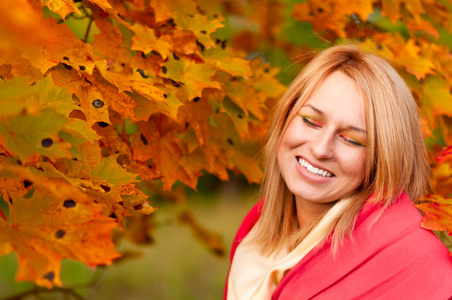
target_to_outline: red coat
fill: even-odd
[[[272,299],[286,300],[301,299],[439,299],[452,299],[452,262],[449,251],[433,233],[420,227],[422,217],[409,198],[404,193],[394,204],[387,208],[374,224],[371,224],[379,214],[378,206],[371,204],[365,205],[358,217],[352,239],[347,239],[333,257],[329,242],[322,247],[315,248],[296,264],[282,280],[274,292]],[[244,220],[233,242],[231,253],[231,262],[239,244],[252,228],[259,218],[261,201],[249,213]],[[225,298],[227,292],[226,283]]]

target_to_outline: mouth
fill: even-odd
[[[297,157],[297,160],[301,167],[305,168],[308,172],[314,175],[325,177],[333,177],[336,176],[332,173],[328,171],[315,167],[305,160],[300,157]]]

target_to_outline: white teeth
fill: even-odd
[[[315,175],[326,177],[331,177],[334,175],[324,170],[314,167],[306,161],[304,159],[298,158],[298,162],[301,166],[305,168],[311,173]]]

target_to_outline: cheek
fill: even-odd
[[[360,182],[364,179],[366,170],[366,163],[367,153],[366,149],[359,150],[361,151],[355,151],[348,157],[347,162],[347,169],[350,176],[352,176],[356,177],[356,180]]]

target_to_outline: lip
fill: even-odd
[[[333,180],[335,177],[334,173],[327,169],[323,167],[313,163],[304,157],[298,156],[295,158],[296,162],[296,168],[299,174],[308,181],[314,183],[322,184],[323,183],[327,183]],[[305,160],[313,166],[326,171],[332,174],[334,175],[330,177],[325,177],[312,174],[299,164],[298,161],[299,157]]]

